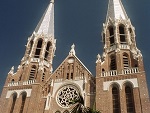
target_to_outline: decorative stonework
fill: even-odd
[[[79,91],[78,90],[75,86],[71,85],[68,85],[63,87],[58,91],[57,95],[57,99],[56,97],[58,103],[61,107],[66,108],[70,107],[71,103],[75,100],[79,98]]]
[[[119,80],[113,81],[108,81],[103,83],[103,89],[104,91],[108,91],[110,86],[114,83],[117,83],[119,86],[121,90],[123,85],[123,84],[127,82],[131,82],[132,83],[134,88],[139,87],[137,78],[134,78],[132,79]]]

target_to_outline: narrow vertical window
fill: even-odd
[[[129,61],[128,56],[129,55],[125,54],[123,56],[123,63],[124,69],[130,68],[129,67]]]
[[[114,56],[115,55],[111,56],[110,60],[111,58],[110,63],[110,70],[116,70],[117,69],[116,62],[116,57]]]
[[[135,108],[134,105],[135,107],[134,102],[133,93],[132,89],[128,86],[126,86],[125,89],[126,99],[127,113],[135,113]]]
[[[112,93],[113,105],[113,113],[120,113],[120,102],[119,91],[117,87],[113,87],[112,89]]]
[[[52,43],[48,42],[46,48],[44,59],[47,60],[49,55],[49,51],[51,44]]]
[[[36,50],[35,54],[35,58],[39,58],[42,47],[43,40],[41,39],[39,39]]]
[[[66,79],[69,79],[69,73],[67,73],[67,75]]]
[[[121,44],[125,44],[126,42],[125,34],[125,30],[123,25],[120,25],[119,28],[120,41]]]
[[[132,44],[133,42],[134,44],[134,37],[133,32],[131,28],[129,28],[130,36]]]
[[[73,79],[73,73],[71,73],[71,79]]]
[[[17,93],[14,93],[12,96],[12,103],[10,111],[10,113],[13,113],[16,101],[17,97]]]
[[[22,100],[21,104],[20,113],[23,113],[25,102],[27,94],[28,93],[24,92],[20,95],[22,96]]]
[[[111,25],[111,27],[109,27],[109,35],[110,45],[111,47],[114,43],[115,42],[114,37],[114,29]]]
[[[30,46],[28,53],[29,55],[31,52],[33,44],[33,40],[31,40],[30,43],[29,47]]]
[[[36,73],[36,66],[32,66],[31,69],[30,73],[29,80],[33,80],[37,77],[35,75]]]

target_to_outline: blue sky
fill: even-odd
[[[96,57],[98,53],[102,54],[103,46],[101,41],[101,37],[102,25],[105,21],[107,10],[108,0],[55,0],[55,37],[57,40],[56,48],[57,47],[53,64],[54,70],[63,61],[68,54],[70,50],[70,46],[74,43],[76,45],[75,50],[76,48],[76,55],[95,76],[95,65]],[[1,33],[0,40],[1,44],[0,45],[0,93],[4,84],[7,74],[12,66],[18,67],[23,56],[25,51],[25,46],[27,42],[28,37],[32,34],[41,17],[49,3],[49,0],[2,0],[0,4],[0,35]],[[122,0],[127,13],[132,23],[135,28],[137,45],[142,52],[144,60],[145,68],[147,76],[148,85],[150,88],[150,50],[149,46],[150,36],[150,0]]]

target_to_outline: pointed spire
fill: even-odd
[[[39,34],[44,34],[45,35],[54,37],[54,0],[51,0],[50,5],[49,3],[48,7],[45,12],[37,26],[35,30],[36,33]]]
[[[107,13],[106,22],[110,19],[109,18],[113,20],[114,22],[116,19],[120,19],[127,20],[128,18],[128,17],[121,1],[122,0],[109,0],[108,9]]]

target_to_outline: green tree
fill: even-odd
[[[100,111],[98,111],[92,108],[86,107],[84,105],[84,100],[82,96],[80,95],[78,99],[73,101],[71,104],[74,105],[73,109],[69,112],[72,113],[100,113]]]

